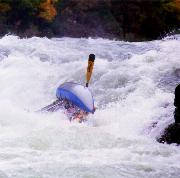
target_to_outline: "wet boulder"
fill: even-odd
[[[174,143],[180,144],[180,123],[176,124],[177,123],[172,123],[174,124],[169,125],[165,130],[163,134],[159,139],[158,137],[158,141],[161,143],[165,143],[169,144]]]

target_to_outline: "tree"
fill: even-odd
[[[0,13],[5,13],[11,10],[11,8],[9,4],[2,2],[0,4]]]
[[[49,22],[51,22],[57,14],[57,12],[54,6],[55,2],[57,2],[57,0],[47,0],[44,2],[40,3],[39,9],[40,9],[39,17]]]

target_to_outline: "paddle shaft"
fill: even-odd
[[[89,55],[88,64],[86,76],[86,87],[88,87],[89,83],[90,80],[92,75],[95,58],[95,55],[93,54],[91,54]]]

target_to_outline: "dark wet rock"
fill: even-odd
[[[161,143],[165,143],[169,144],[174,143],[180,144],[180,123],[176,124],[177,123],[172,123],[174,124],[169,125],[165,130],[163,134],[159,139],[158,137],[158,141]]]

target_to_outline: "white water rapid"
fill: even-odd
[[[180,35],[174,37],[169,37],[162,40],[134,43],[101,39],[85,39],[61,38],[51,39],[34,37],[26,39],[21,39],[16,36],[5,36],[0,39],[0,178],[142,178],[180,178],[180,148],[174,144],[161,144],[156,141],[167,125],[173,122],[173,103],[175,86],[180,82]],[[88,55],[94,53],[96,58],[93,75],[89,87],[93,93],[97,110],[94,115],[89,116],[90,123],[81,124],[68,121],[65,115],[61,112],[46,114],[35,113],[35,111],[49,104],[56,99],[55,94],[56,88],[65,81],[72,81],[85,84],[85,77]]]

